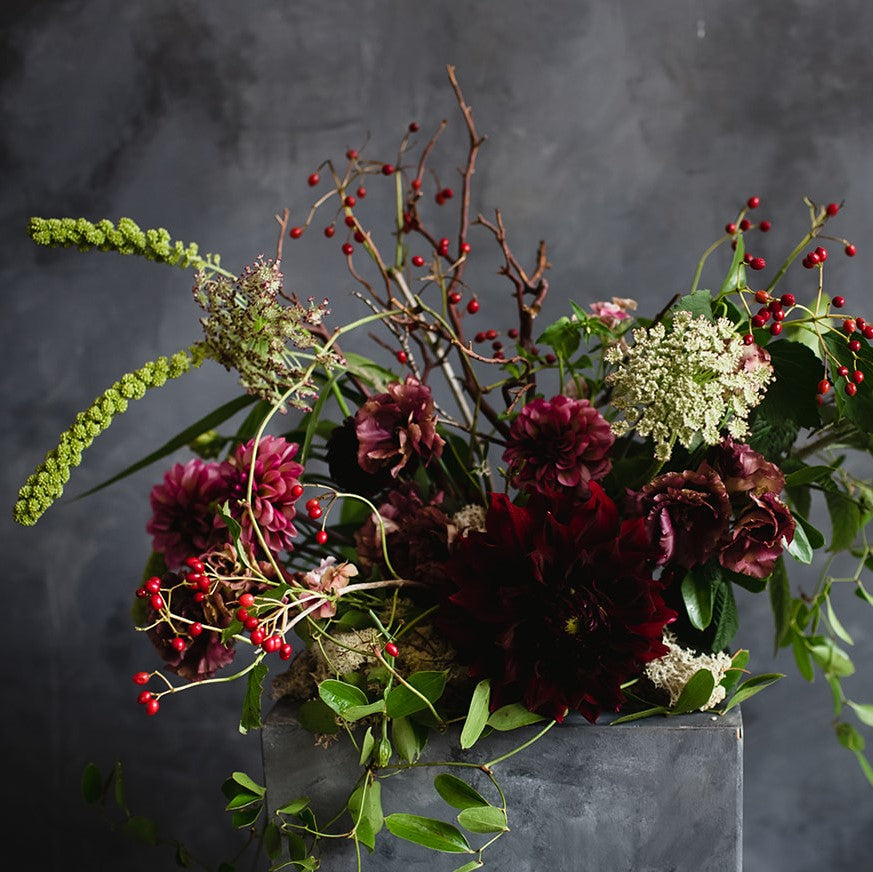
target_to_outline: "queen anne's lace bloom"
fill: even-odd
[[[703,316],[693,318],[689,312],[681,311],[675,314],[670,330],[661,322],[646,330],[634,330],[634,345],[626,349],[616,346],[607,350],[605,359],[617,367],[606,379],[613,389],[612,405],[625,416],[611,425],[618,437],[634,430],[643,437],[651,436],[655,443],[655,455],[660,460],[668,460],[676,441],[691,449],[699,438],[707,445],[719,443],[722,427],[734,438],[747,434],[749,412],[759,404],[773,375],[770,364],[747,367],[744,347],[731,322],[723,317],[711,322]]]

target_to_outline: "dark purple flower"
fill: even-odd
[[[758,578],[767,578],[773,571],[777,559],[783,551],[783,540],[789,544],[794,536],[795,522],[789,510],[773,492],[759,494],[750,493],[746,508],[738,515],[728,542],[721,551],[720,562],[726,569]]]
[[[767,492],[780,493],[784,487],[784,476],[780,469],[746,444],[736,442],[727,436],[713,451],[710,463],[723,481],[728,492],[732,496],[748,492],[759,494]]]
[[[527,403],[513,422],[503,459],[508,462],[510,480],[519,489],[553,498],[574,495],[584,498],[588,496],[590,482],[602,479],[610,470],[611,462],[607,456],[614,442],[614,436],[608,423],[588,400],[559,395],[548,401],[539,397]]]
[[[260,439],[254,464],[254,479],[252,487],[252,508],[255,519],[268,548],[272,551],[293,550],[292,539],[298,534],[292,522],[296,514],[295,502],[299,497],[294,495],[293,490],[303,472],[303,467],[293,459],[298,452],[298,445],[279,437],[267,435]],[[242,529],[240,538],[246,546],[256,547],[259,543],[248,511],[244,510],[239,501],[246,499],[248,481],[254,454],[254,439],[237,448],[229,460],[222,464],[221,473],[230,496],[229,507],[231,515],[239,521]]]
[[[396,478],[400,471],[416,457],[426,463],[441,456],[444,440],[436,433],[436,415],[430,387],[407,375],[406,381],[389,384],[385,393],[369,398],[355,414],[355,428],[358,441],[358,463],[365,472],[375,474],[386,468],[390,468],[391,475]]]
[[[697,471],[671,472],[661,475],[645,486],[637,497],[638,510],[643,514],[651,537],[662,549],[662,564],[671,561],[686,569],[705,563],[715,554],[727,530],[731,517],[731,505],[725,485],[715,471],[703,466]]]
[[[660,583],[652,575],[658,553],[648,537],[643,518],[621,521],[616,506],[595,482],[588,501],[580,504],[565,524],[537,504],[516,507],[505,494],[492,494],[484,532],[473,531],[457,540],[446,569],[450,591],[437,618],[439,628],[456,649],[460,662],[468,665],[471,675],[491,678],[493,707],[520,701],[529,709],[562,720],[565,710],[577,710],[593,722],[603,709],[618,710],[624,701],[621,684],[640,673],[645,663],[668,653],[661,641],[664,626],[677,616],[664,604]]]
[[[226,538],[226,532],[214,528],[215,506],[226,498],[227,492],[218,463],[207,463],[196,457],[185,464],[178,463],[165,473],[162,483],[153,487],[150,494],[152,516],[145,529],[153,538],[153,550],[162,554],[168,569],[180,568],[187,557],[198,556]]]

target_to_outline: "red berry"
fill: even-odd
[[[756,196],[751,196],[747,201],[747,205],[749,209],[753,209],[757,208],[760,204],[760,197]]]
[[[145,708],[146,714],[150,716],[154,716],[159,711],[160,705],[158,699],[150,699],[146,704]]]
[[[197,586],[199,590],[203,592],[208,593],[210,589],[210,582],[208,578],[204,576],[198,579]]]
[[[843,366],[838,367],[837,372],[839,376],[844,377],[848,376],[849,371],[847,366]]]
[[[732,235],[736,233],[736,228],[737,230],[736,224],[731,222],[725,225],[725,231],[728,235]]]
[[[749,345],[754,344],[754,336],[751,334],[745,334],[743,337],[743,343],[748,346]]]
[[[866,320],[862,317],[857,317],[855,320],[857,328],[862,331],[867,325]]]
[[[364,243],[366,238],[363,232],[357,229],[354,234],[354,239],[359,243]]]
[[[288,643],[284,643],[279,650],[279,654],[281,659],[286,661],[290,659],[293,652],[293,647]]]
[[[180,653],[184,651],[187,646],[185,640],[180,637],[176,637],[170,642],[173,648]]]
[[[358,158],[358,151],[355,149],[350,149],[346,151],[346,156],[348,160],[352,161]]]
[[[817,388],[818,393],[821,395],[827,394],[830,389],[831,385],[827,379],[823,379],[819,381]]]
[[[750,268],[757,271],[763,270],[766,266],[766,260],[762,257],[758,256],[751,259],[749,263]]]
[[[760,315],[756,315],[751,318],[751,326],[754,328],[759,328],[763,327],[766,322],[766,319]]]
[[[153,576],[146,581],[143,586],[146,591],[151,594],[159,593],[161,588],[161,581],[157,576]]]
[[[251,632],[250,637],[251,642],[255,645],[259,645],[263,642],[266,637],[266,634],[262,628],[258,628]]]
[[[190,557],[185,559],[185,565],[191,569],[196,572],[203,572],[204,566],[200,559],[194,557]]]
[[[244,608],[249,608],[254,604],[255,598],[253,594],[248,592],[240,595],[238,599],[239,605]]]
[[[447,297],[448,302],[453,305],[457,305],[461,300],[461,295],[459,292],[455,291],[448,294]]]
[[[509,328],[507,331],[507,336],[512,339],[517,339],[519,335],[518,329],[514,328]]]
[[[425,258],[420,255],[414,255],[411,259],[413,266],[419,267],[423,266],[425,262]]]
[[[794,295],[790,293],[787,293],[782,295],[780,299],[780,303],[785,307],[790,307],[796,304],[796,299]]]
[[[441,255],[447,255],[450,243],[449,238],[440,238],[438,246],[438,250]]]
[[[447,187],[442,189],[441,193],[444,199],[450,199],[454,196],[454,192],[451,188]]]
[[[320,180],[320,175],[316,172],[312,172],[309,176],[307,181],[309,186],[312,187],[316,186]]]
[[[320,545],[325,545],[328,540],[328,533],[323,529],[316,532],[315,538],[316,542]]]
[[[848,346],[849,350],[853,352],[858,352],[861,348],[861,342],[856,339],[849,341]]]
[[[308,515],[310,519],[315,520],[321,517],[323,513],[322,510],[318,505],[308,511]]]
[[[202,634],[203,630],[203,625],[199,622],[193,622],[189,627],[188,631],[191,636],[196,637]]]
[[[414,178],[411,182],[411,186],[413,190],[417,191],[421,189],[422,184],[422,180],[419,178]]]
[[[492,347],[494,351],[498,351],[502,350],[503,346],[502,342],[498,341],[500,340],[496,340],[492,343]]]
[[[765,322],[770,318],[772,313],[768,307],[762,307],[757,314],[762,318],[763,318]]]
[[[404,350],[400,350],[396,352],[395,356],[398,362],[402,365],[407,363],[408,358],[407,354]]]
[[[192,572],[188,574],[187,579],[189,586],[193,589],[198,589],[201,587],[201,583],[206,577],[201,573],[196,572]]]
[[[342,248],[342,252],[347,256],[351,256],[354,251],[354,246],[349,242],[343,244]]]
[[[839,204],[835,203],[828,203],[825,210],[827,214],[832,217],[836,215],[839,212],[840,208]]]
[[[152,692],[147,690],[142,690],[137,696],[137,700],[138,704],[144,705],[148,703],[154,696]]]
[[[297,483],[291,487],[289,494],[293,500],[297,499],[304,493],[304,488],[301,484]]]
[[[409,124],[408,128],[409,132],[414,133],[419,131],[420,127],[418,123],[413,121]]]
[[[805,262],[810,265],[809,269],[810,268],[820,262],[820,256],[814,251],[808,253],[805,257]]]
[[[331,224],[325,227],[323,232],[326,238],[331,238],[335,235],[335,225]]]
[[[784,321],[785,317],[784,311],[780,307],[780,309],[773,311],[772,316],[774,321]]]
[[[842,327],[844,331],[848,334],[855,332],[856,326],[854,320],[850,319],[846,319],[843,323]]]
[[[485,341],[486,337],[485,332],[481,331],[476,333],[474,337],[474,341],[478,343]]]
[[[194,594],[194,601],[200,603],[205,599],[206,595],[204,591],[199,591]]]
[[[293,239],[299,239],[303,234],[303,227],[296,226],[291,228],[289,232],[289,236]]]
[[[278,651],[282,644],[282,638],[277,635],[273,635],[263,640],[261,644],[264,650],[271,654]]]
[[[497,332],[494,328],[486,330],[485,335],[486,339],[491,340],[495,339],[497,336]]]
[[[473,298],[468,302],[467,307],[467,313],[474,314],[479,311],[480,305],[477,299]]]
[[[314,497],[308,500],[305,504],[305,508],[308,510],[319,506],[320,502],[318,498]]]
[[[347,227],[352,228],[356,226],[356,220],[354,215],[346,215],[344,218],[344,222]]]
[[[859,370],[855,370],[852,374],[852,381],[856,384],[861,384],[864,379],[864,373]]]
[[[461,249],[462,253],[467,254],[471,252],[471,247],[470,243],[464,241],[461,245]]]
[[[150,673],[143,671],[139,671],[132,676],[133,682],[138,685],[143,685],[147,684],[150,678]]]
[[[821,262],[825,262],[828,256],[827,251],[822,247],[820,246],[815,249],[815,254],[817,255]]]
[[[160,611],[164,609],[166,604],[163,598],[160,594],[156,593],[151,595],[150,600],[150,604],[153,610]]]
[[[385,653],[392,657],[397,657],[399,653],[399,649],[397,645],[393,642],[388,642],[385,646]]]
[[[757,303],[764,304],[768,304],[771,300],[769,293],[765,290],[760,290],[755,293],[755,299]]]
[[[844,249],[846,255],[850,257],[854,257],[857,251],[856,246],[852,244],[847,244]]]
[[[770,312],[774,314],[782,309],[782,304],[781,299],[777,300],[773,300],[769,302],[767,307]]]
[[[261,622],[255,616],[250,616],[243,623],[244,627],[247,631],[251,632],[257,629]]]
[[[241,622],[245,622],[249,616],[247,609],[243,607],[239,607],[235,612],[235,618]]]
[[[862,332],[863,336],[867,339],[873,339],[873,326],[868,325],[863,328]]]
[[[845,304],[845,298],[842,296],[834,296],[831,301],[832,305],[836,308],[842,308]]]
[[[545,362],[549,365],[554,365],[557,361],[557,357],[551,353],[547,353],[545,356]]]
[[[395,174],[395,168],[393,164],[387,163],[381,167],[381,171],[383,175],[389,176]]]
[[[769,232],[773,224],[768,220],[762,220],[758,226],[761,232]]]
[[[847,382],[845,386],[845,393],[849,396],[854,396],[857,392],[857,385],[852,382]]]
[[[355,196],[350,195],[344,196],[343,205],[346,207],[351,208],[355,206],[356,202]]]
[[[742,219],[739,225],[739,229],[742,231],[746,231],[751,227],[751,222],[746,219]]]
[[[359,186],[356,192],[357,196],[361,199],[365,198],[367,194],[367,189],[363,186]]]
[[[776,322],[771,325],[770,330],[771,335],[776,336],[780,334],[783,330],[783,326],[781,322]]]

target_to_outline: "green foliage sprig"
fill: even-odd
[[[123,376],[108,388],[85,410],[78,414],[70,427],[61,435],[57,446],[48,453],[45,459],[29,477],[19,491],[18,498],[13,510],[13,517],[20,525],[33,526],[47,509],[63,494],[64,487],[70,476],[70,470],[81,463],[83,451],[91,445],[98,435],[109,427],[115,416],[126,411],[129,400],[142,398],[148,389],[161,386],[168,380],[178,378],[194,366],[199,366],[204,358],[203,349],[197,344],[188,349],[177,352],[169,358],[162,356]]]

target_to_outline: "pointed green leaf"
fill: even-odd
[[[859,704],[848,700],[847,703],[862,723],[869,726],[873,726],[873,705],[869,704]]]
[[[403,685],[393,688],[389,693],[386,700],[386,709],[389,717],[405,717],[427,707],[427,703],[421,697]],[[447,673],[443,671],[422,671],[410,675],[406,680],[418,693],[432,703],[438,700],[444,691]]]
[[[282,848],[281,841],[281,834],[279,828],[271,822],[265,825],[262,844],[267,855],[271,860],[277,860],[281,853]]]
[[[348,802],[348,809],[352,818],[358,840],[365,844],[371,852],[375,849],[375,838],[383,826],[383,815],[381,801],[381,784],[378,780],[371,783],[362,783],[351,795]]]
[[[873,785],[873,768],[864,755],[862,751],[855,751],[856,757],[861,768],[865,776],[871,785]]]
[[[739,617],[731,582],[722,581],[715,590],[713,606],[713,622],[715,629],[711,645],[713,651],[722,651],[730,645],[739,627]]]
[[[360,705],[350,706],[344,709],[341,716],[347,721],[352,722],[371,715],[381,713],[385,711],[385,703],[384,699],[379,699],[374,702],[366,705]]]
[[[155,821],[149,818],[133,815],[125,821],[123,829],[125,834],[138,841],[150,845],[156,845],[158,841],[158,834],[157,825]]]
[[[391,719],[391,740],[395,749],[400,757],[408,763],[414,763],[419,757],[427,740],[427,730],[415,724],[405,717]]]
[[[745,253],[743,234],[736,235],[736,245],[734,248],[732,260],[730,267],[721,287],[721,294],[735,290],[746,285],[744,253]]]
[[[334,711],[342,716],[346,710],[355,707],[366,707],[369,703],[366,695],[359,687],[334,679],[325,679],[319,685],[319,698]]]
[[[261,712],[262,683],[268,672],[268,668],[264,663],[259,663],[251,669],[248,675],[247,687],[238,731],[245,735],[251,729],[257,729],[262,725]]]
[[[833,608],[829,596],[826,600],[826,611],[828,622],[835,635],[848,645],[854,645],[854,642],[839,620]]]
[[[373,736],[372,727],[367,727],[366,731],[361,744],[361,750],[359,760],[359,765],[363,767],[367,765],[375,745],[375,740]]]
[[[788,553],[797,561],[807,565],[812,562],[814,555],[812,547],[808,539],[804,528],[800,523],[796,523],[793,537],[787,548]]]
[[[801,636],[794,634],[791,641],[794,658],[799,672],[806,681],[811,682],[814,680],[814,670],[806,640]]]
[[[504,809],[490,806],[472,807],[461,811],[457,817],[459,824],[465,829],[474,833],[491,833],[508,831],[506,816]]]
[[[461,810],[473,807],[488,806],[488,801],[468,783],[453,775],[446,773],[441,773],[435,777],[434,782],[435,788],[444,801],[454,808]]]
[[[125,791],[125,779],[121,761],[117,760],[114,766],[112,778],[114,782],[114,793],[116,805],[128,816],[131,815],[126,802]]]
[[[103,794],[103,780],[99,768],[93,763],[88,763],[83,772],[81,782],[81,790],[85,801],[91,804],[97,803],[101,798]]]
[[[264,787],[260,785],[244,772],[238,771],[234,771],[231,776],[232,781],[239,785],[247,791],[255,794],[259,796],[264,796],[266,791]]]
[[[670,710],[663,706],[657,706],[634,712],[615,718],[610,721],[610,725],[617,725],[647,718],[656,715],[665,715],[670,714]]]
[[[474,745],[481,735],[486,726],[489,715],[490,687],[490,680],[484,679],[477,684],[472,696],[467,715],[461,732],[460,741],[462,749],[468,749]]]
[[[546,720],[544,716],[531,712],[520,703],[512,703],[499,708],[490,715],[486,724],[497,731],[508,731]]]
[[[245,791],[240,791],[228,802],[225,808],[230,811],[248,807],[263,801],[261,796]]]
[[[786,638],[790,624],[791,600],[789,581],[781,555],[775,565],[774,570],[768,581],[768,585],[771,607],[773,613],[775,629],[774,653],[786,644]]]
[[[855,667],[847,653],[840,648],[830,639],[826,637],[818,636],[810,640],[809,651],[812,657],[825,673],[845,677],[855,673]]]
[[[703,630],[709,626],[712,620],[715,584],[717,577],[710,568],[702,567],[689,572],[682,581],[680,589],[690,622],[696,629]]]
[[[397,813],[387,816],[384,820],[385,827],[395,836],[433,850],[448,853],[474,853],[464,835],[454,826],[442,821],[409,814]]]
[[[481,861],[473,860],[454,870],[454,872],[473,872],[478,869],[482,868],[485,865]]]
[[[698,710],[708,702],[712,694],[715,684],[715,680],[711,671],[705,668],[699,670],[689,679],[676,702],[670,709],[670,714],[682,714]]]
[[[845,722],[838,722],[835,727],[838,742],[848,749],[857,752],[863,751],[865,747],[865,741],[863,737],[852,724]]]
[[[297,719],[302,728],[316,735],[333,735],[337,733],[339,728],[336,721],[336,714],[320,698],[303,702],[297,710]]]
[[[298,815],[302,810],[308,806],[310,802],[309,798],[302,797],[293,800],[275,811],[278,814],[293,815]]]
[[[726,671],[725,675],[720,683],[728,694],[740,682],[750,658],[750,652],[746,649],[739,649],[733,656],[731,662],[731,667]]]
[[[862,525],[861,511],[855,500],[849,495],[839,490],[833,490],[827,489],[825,493],[825,500],[830,517],[832,526],[831,543],[828,550],[832,552],[847,550],[852,546]]]
[[[743,682],[738,686],[734,694],[724,707],[723,712],[727,711],[784,677],[784,674],[771,673],[754,676]]]

